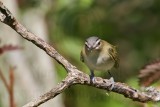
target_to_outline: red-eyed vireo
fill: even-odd
[[[90,74],[91,80],[91,82],[94,77],[94,70],[103,71],[108,71],[112,68],[114,67],[117,68],[119,64],[119,60],[117,54],[116,47],[112,45],[106,41],[99,38],[95,36],[94,36],[87,38],[85,42],[85,44],[81,52],[81,58],[80,58],[82,62],[83,62],[87,65],[90,70],[91,76]],[[112,76],[111,81],[112,79],[114,83],[114,80]]]

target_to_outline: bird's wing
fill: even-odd
[[[112,48],[109,48],[109,54],[114,61],[115,61],[115,63],[114,67],[117,68],[119,67],[119,59],[117,53],[116,46],[112,46]]]
[[[81,52],[80,55],[80,59],[83,63],[84,62],[84,58],[82,54],[82,50]]]

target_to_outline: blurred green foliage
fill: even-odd
[[[130,85],[134,87],[139,88],[137,75],[140,68],[149,61],[156,59],[160,57],[160,0],[54,0],[53,4],[49,10],[46,15],[46,19],[48,27],[50,37],[50,41],[58,51],[60,53],[68,60],[75,65],[81,70],[89,74],[89,71],[85,65],[80,61],[80,52],[84,42],[87,37],[94,35],[106,40],[112,44],[116,45],[118,48],[120,60],[120,69],[113,69],[113,75],[116,81],[125,82]],[[66,107],[102,107],[106,106],[111,107],[141,107],[145,105],[133,101],[115,93],[109,93],[109,96],[106,95],[106,91],[101,90],[86,86],[77,85],[70,88],[63,94]],[[66,73],[62,67],[56,63],[57,71],[59,75],[59,81],[63,79],[66,75]],[[28,0],[37,4],[36,0]],[[102,74],[105,75],[105,73]]]
[[[2,103],[0,98],[0,107],[2,107]]]

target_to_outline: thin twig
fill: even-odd
[[[10,80],[8,84],[7,81],[3,74],[1,70],[0,71],[0,77],[6,88],[8,92],[9,96],[9,100],[10,104],[9,102],[10,106],[11,107],[17,107],[15,106],[14,95],[13,89],[14,83],[14,70],[13,72],[14,68],[11,67],[9,73],[9,78]]]
[[[9,77],[10,79],[10,83],[9,87],[10,85],[9,90],[9,94],[10,98],[9,96],[10,100],[10,107],[17,107],[15,106],[14,95],[14,68],[12,67],[10,67]]]
[[[5,78],[1,70],[0,71],[0,77],[6,88],[9,93],[9,86],[6,79]]]

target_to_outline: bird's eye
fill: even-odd
[[[102,43],[98,42],[98,46],[99,45]]]
[[[89,45],[85,44],[85,47],[88,48],[88,46]]]
[[[88,43],[86,41],[85,43],[85,47],[88,47]]]

